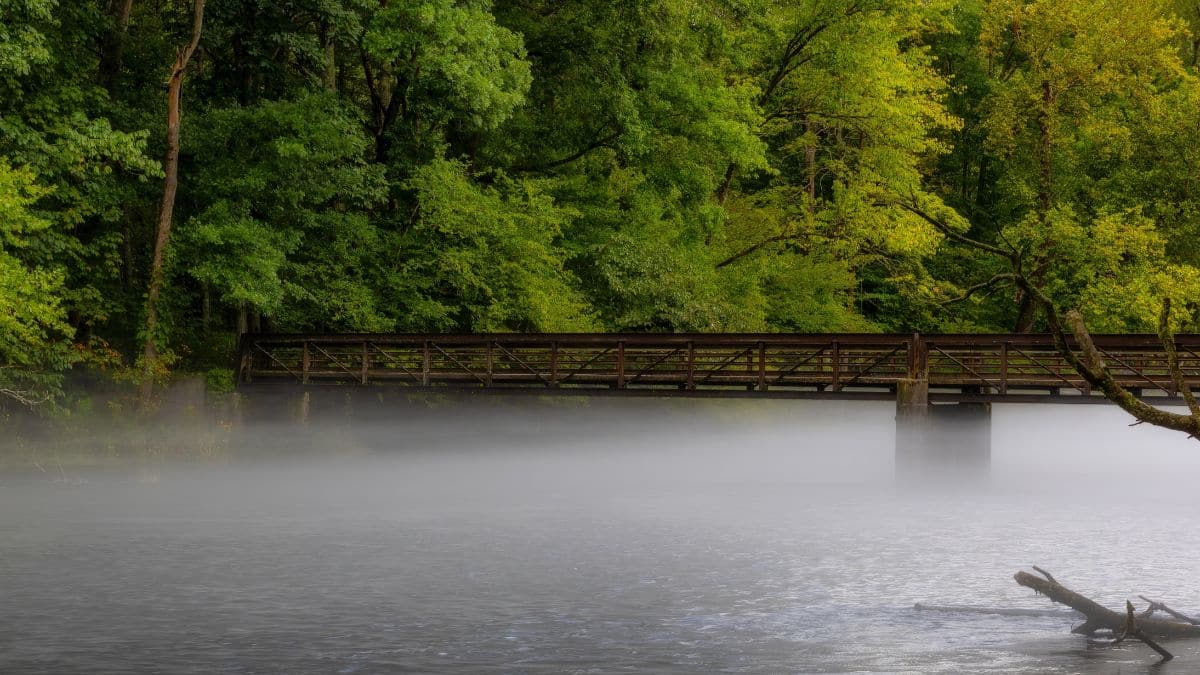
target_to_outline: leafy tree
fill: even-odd
[[[842,268],[840,292],[808,296],[825,299],[809,311],[848,318],[841,326],[863,325],[849,318],[855,276],[876,277],[910,303],[924,288],[908,281],[923,278],[919,261],[935,252],[941,237],[926,221],[892,204],[899,197],[924,198],[923,174],[929,161],[950,149],[940,134],[958,129],[959,121],[945,108],[947,78],[935,69],[933,56],[925,41],[945,26],[946,3],[865,1],[847,3],[812,0],[801,3],[758,2],[755,18],[744,27],[740,40],[744,52],[754,56],[746,74],[757,87],[761,122],[757,130],[771,150],[769,171],[752,174],[732,163],[718,195],[729,202],[729,219],[716,241],[726,249],[720,265],[744,265],[755,256],[773,255],[776,269],[789,270],[816,260]],[[870,311],[883,321],[913,325],[872,300]],[[763,281],[779,291],[787,273]],[[788,290],[805,298],[802,287]]]
[[[369,165],[365,158],[369,141],[335,97],[324,93],[305,93],[292,100],[263,102],[250,107],[216,108],[198,116],[190,131],[187,151],[194,166],[189,219],[181,231],[181,248],[173,266],[177,273],[201,282],[222,306],[240,313],[245,328],[245,313],[266,316],[271,325],[284,330],[388,330],[392,325],[377,303],[379,281],[371,272],[389,252],[381,248],[383,239],[369,218],[369,209],[382,201],[385,188],[380,167]]]
[[[1161,120],[1171,98],[1195,86],[1179,59],[1177,42],[1181,27],[1159,2],[1049,2],[1038,0],[994,0],[984,5],[979,43],[988,74],[985,125],[987,151],[997,160],[994,226],[1007,243],[1019,252],[1033,282],[1051,288],[1060,284],[1052,278],[1069,269],[1074,275],[1103,265],[1078,254],[1071,242],[1105,237],[1089,230],[1108,224],[1122,212],[1127,216],[1118,230],[1135,233],[1144,229],[1139,216],[1144,200],[1116,201],[1104,186],[1139,154],[1137,119]],[[1023,290],[1015,324],[1017,330],[1030,330],[1034,324],[1036,302]]]
[[[233,335],[242,331],[493,331],[516,330],[803,331],[1068,329],[1068,315],[1100,331],[1155,328],[1163,296],[1176,299],[1167,328],[1196,328],[1187,300],[1200,291],[1200,137],[1195,0],[415,0],[206,0],[205,38],[193,56],[179,158],[175,242],[164,250],[160,326],[191,367],[225,365]],[[190,33],[192,15],[182,4],[0,0],[0,148],[6,221],[0,295],[8,307],[4,362],[52,378],[74,358],[69,343],[110,342],[132,361],[152,280],[164,141],[163,72]]]
[[[51,400],[59,391],[62,370],[75,360],[75,350],[70,340],[71,331],[63,304],[64,276],[62,269],[48,268],[31,261],[38,258],[31,250],[37,237],[53,227],[50,222],[36,216],[30,209],[48,190],[36,184],[32,173],[26,169],[15,169],[0,157],[0,409],[8,402],[34,406]]]
[[[122,231],[113,227],[121,217],[122,204],[136,193],[137,182],[158,174],[159,168],[145,153],[147,133],[118,131],[102,113],[104,94],[95,81],[95,58],[73,46],[97,24],[100,15],[90,5],[63,5],[43,0],[6,0],[0,4],[0,156],[35,173],[42,185],[53,187],[40,195],[34,210],[53,225],[40,232],[28,255],[38,265],[65,271],[63,302],[73,325],[83,336],[121,311],[122,277]]]
[[[391,159],[408,168],[440,156],[450,141],[469,148],[477,134],[497,127],[522,103],[531,81],[521,36],[498,25],[491,13],[489,0],[421,0],[417,2],[384,3],[363,12],[360,48],[369,119],[368,127],[374,138],[376,162],[388,163]]]
[[[578,276],[590,301],[607,327],[626,330],[720,330],[763,328],[761,291],[738,271],[716,269],[720,253],[708,245],[725,216],[713,197],[730,160],[756,167],[765,166],[764,146],[753,131],[757,122],[752,87],[732,79],[738,57],[732,39],[740,18],[736,8],[725,2],[675,0],[657,3],[632,2],[498,3],[497,14],[505,25],[524,34],[533,65],[533,84],[527,105],[481,148],[481,156],[525,174],[550,178],[551,195],[578,213],[564,229],[563,241],[569,253],[568,268]]]
[[[562,251],[554,244],[569,213],[554,205],[535,183],[498,177],[494,186],[483,188],[472,181],[462,163],[437,159],[418,170],[407,186],[414,192],[421,209],[412,227],[393,238],[400,253],[389,277],[389,300],[397,310],[397,324],[406,330],[463,331],[576,331],[594,328],[585,303],[562,266]]]

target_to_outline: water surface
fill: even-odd
[[[1199,609],[1200,505],[1187,488],[1196,450],[1171,436],[1132,433],[1113,412],[1083,414],[1090,443],[1071,446],[1072,431],[1041,411],[997,411],[994,478],[983,484],[908,489],[891,483],[889,409],[873,406],[864,415],[839,413],[825,427],[790,415],[699,437],[643,431],[520,446],[466,438],[452,450],[425,451],[405,446],[269,462],[238,461],[211,467],[159,467],[153,472],[69,473],[69,485],[40,476],[8,477],[0,482],[0,673],[384,673],[733,672],[1148,673],[1153,654],[1137,643],[1101,649],[1070,633],[1072,615],[1017,617],[917,611],[913,603],[1049,608],[1050,604],[1012,582],[1013,573],[1034,563],[1053,571],[1063,583],[1115,607],[1142,592],[1186,611]],[[1200,670],[1200,644],[1174,642],[1178,659],[1156,673]]]

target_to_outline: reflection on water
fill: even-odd
[[[1170,437],[1128,435],[1120,416],[1092,411],[1082,415],[1098,445],[1073,446],[1041,411],[997,412],[994,482],[964,490],[906,489],[891,485],[890,409],[874,408],[820,429],[802,417],[773,421],[756,435],[734,424],[726,433],[620,433],[525,448],[467,439],[449,452],[422,452],[397,441],[395,449],[297,462],[243,463],[215,468],[165,467],[154,484],[111,472],[70,487],[27,476],[0,480],[0,672],[392,673],[399,672],[1145,672],[1153,658],[1140,644],[1101,650],[1070,634],[1071,616],[1015,617],[916,611],[914,602],[1008,607],[1047,607],[1010,578],[1022,566],[1041,564],[1068,585],[1115,607],[1140,592],[1182,609],[1200,609],[1196,579],[1200,504],[1171,482],[1187,483],[1196,451]],[[1128,457],[1130,438],[1143,440],[1157,483],[1142,482]],[[1178,659],[1160,672],[1195,672],[1200,665],[1200,644],[1176,643]]]

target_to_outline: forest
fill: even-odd
[[[1075,310],[1093,332],[1196,330],[1200,286],[1200,0],[0,0],[0,398],[30,404],[53,397],[70,369],[93,368],[138,380],[229,367],[239,334],[247,332],[910,332],[1044,332],[1057,311]]]

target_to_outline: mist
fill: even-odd
[[[308,400],[301,420],[293,399],[252,404],[199,458],[169,451],[188,442],[198,422],[180,415],[145,428],[94,430],[95,445],[154,448],[94,468],[61,464],[51,439],[36,447],[37,467],[0,473],[0,671],[7,672],[756,672],[1141,672],[1153,661],[1140,644],[1100,649],[1068,631],[1079,619],[1066,610],[1037,617],[944,614],[914,610],[915,604],[1052,609],[1049,603],[1013,583],[1012,573],[1036,564],[1111,607],[1144,593],[1185,611],[1200,609],[1195,560],[1200,538],[1191,526],[1200,510],[1191,495],[1200,460],[1195,441],[1131,422],[1115,407],[1079,405],[996,405],[992,411],[990,468],[970,475],[897,478],[894,403],[824,401],[487,398],[353,401],[335,393]],[[1200,649],[1181,641],[1166,672],[1191,672],[1200,662]]]

